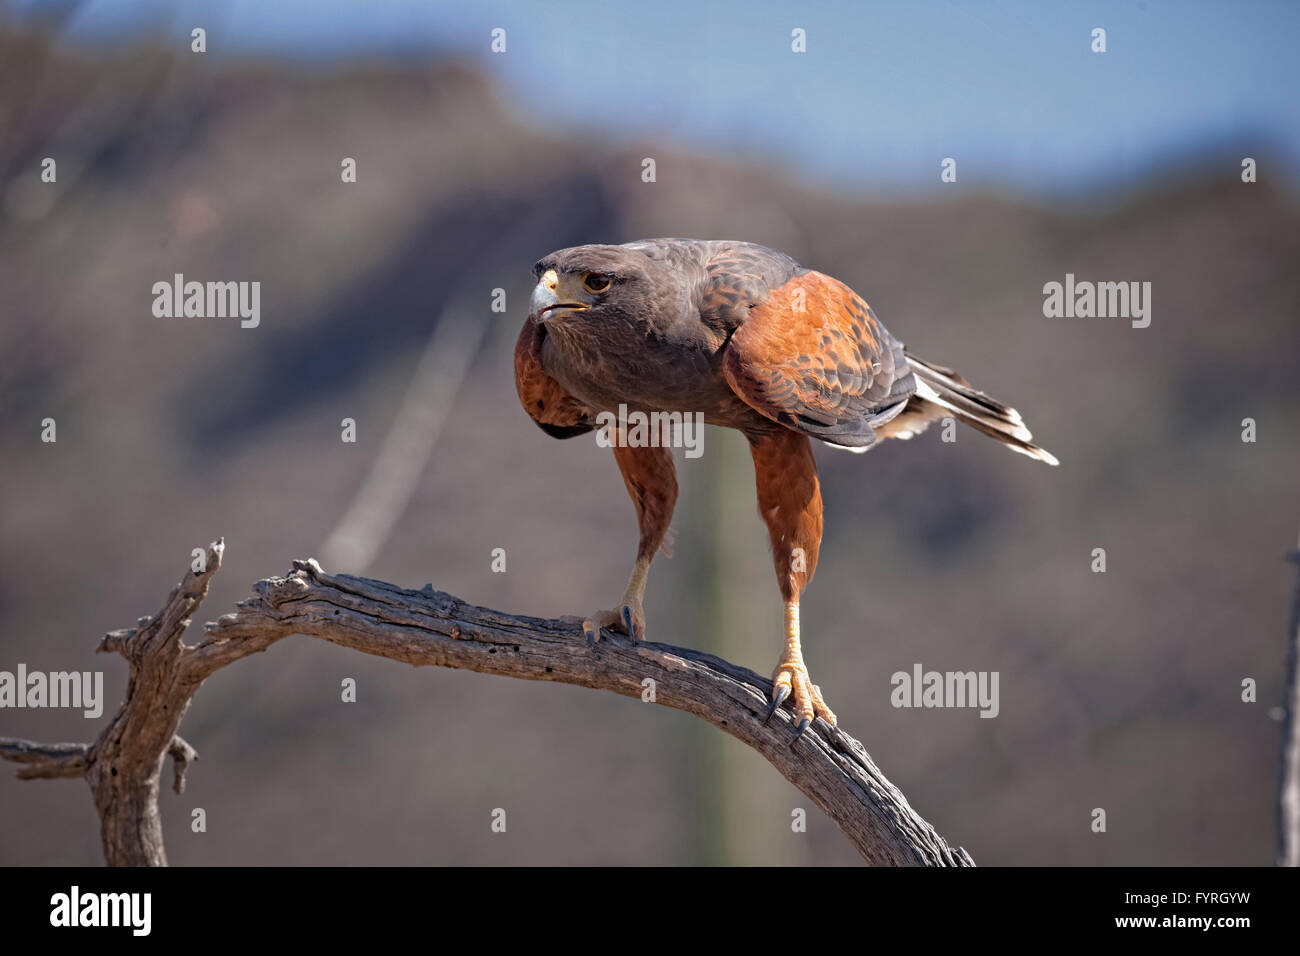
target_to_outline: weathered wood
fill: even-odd
[[[1297,576],[1291,604],[1287,640],[1278,784],[1278,843],[1277,864],[1281,866],[1300,867],[1300,549],[1288,553],[1288,559],[1297,565]]]
[[[762,723],[771,681],[711,655],[658,643],[634,641],[606,630],[594,648],[583,637],[578,619],[548,620],[512,615],[468,604],[429,586],[417,592],[367,578],[327,574],[314,560],[296,561],[290,575],[262,580],[236,610],[205,626],[205,636],[197,645],[185,646],[180,636],[220,565],[224,545],[219,540],[209,547],[205,572],[187,574],[157,616],[106,636],[100,649],[121,652],[131,664],[131,678],[124,706],[93,746],[76,751],[53,750],[24,742],[0,743],[0,757],[24,761],[26,776],[73,776],[83,766],[101,816],[106,860],[112,865],[165,865],[157,798],[162,760],[170,751],[176,762],[178,792],[193,751],[175,733],[195,691],[215,671],[293,634],[308,635],[369,654],[420,666],[443,666],[525,679],[571,683],[639,699],[652,686],[654,702],[699,716],[757,750],[834,821],[869,863],[886,865],[972,866],[966,850],[951,848],[886,779],[857,740],[820,720],[797,740],[790,713],[783,709]]]
[[[26,764],[15,775],[21,779],[47,779],[81,777],[85,775],[85,758],[90,748],[88,744],[72,743],[38,744],[30,741],[8,738],[0,738],[0,757],[11,761]]]

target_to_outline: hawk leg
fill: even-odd
[[[624,436],[620,434],[613,450],[628,491],[636,509],[640,532],[637,556],[624,596],[616,609],[598,611],[583,620],[582,627],[589,643],[594,645],[604,627],[620,631],[638,640],[645,639],[646,625],[642,604],[649,567],[656,552],[662,548],[668,555],[667,535],[677,495],[675,470],[670,450],[662,447],[628,447],[621,443]]]
[[[803,659],[800,640],[799,609],[800,596],[815,571],[822,533],[822,505],[816,466],[808,436],[784,428],[776,433],[751,439],[751,451],[754,460],[759,511],[768,528],[778,582],[784,603],[785,645],[773,677],[773,693],[765,720],[788,699],[797,721],[796,735],[801,735],[817,716],[834,725],[836,718],[823,699],[819,688],[812,683]]]

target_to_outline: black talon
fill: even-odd
[[[807,718],[802,718],[799,722],[795,730],[794,740],[792,740],[792,744],[800,738],[808,728],[812,722]]]
[[[627,632],[630,637],[635,637],[635,629],[633,623],[631,611],[629,605],[622,605],[621,610],[622,620]]]
[[[763,719],[762,723],[766,724],[777,708],[781,705],[791,692],[791,688],[786,685],[779,685],[775,690],[774,695],[768,707]]]
[[[584,626],[584,632],[586,636],[589,647],[594,648],[599,636],[599,631],[596,627]]]

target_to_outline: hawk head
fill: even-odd
[[[532,271],[538,280],[530,299],[530,315],[559,340],[573,342],[644,338],[646,327],[682,313],[688,300],[679,275],[648,254],[632,246],[586,245],[558,250],[539,260]]]

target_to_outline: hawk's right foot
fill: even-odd
[[[812,683],[801,653],[798,600],[786,602],[785,614],[786,645],[773,675],[773,693],[762,722],[767,722],[778,707],[790,699],[790,706],[796,719],[796,739],[804,733],[815,718],[820,717],[833,726],[836,722],[836,716],[825,703],[819,687]]]
[[[837,718],[826,704],[818,686],[813,684],[800,655],[784,655],[773,674],[773,694],[764,718],[765,723],[778,707],[787,701],[797,720],[796,736],[801,736],[816,717],[820,717],[828,723],[834,725]]]

